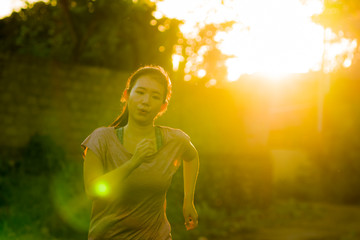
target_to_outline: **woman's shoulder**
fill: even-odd
[[[99,127],[94,130],[92,130],[94,131],[90,134],[93,135],[97,137],[102,137],[106,136],[110,134],[114,131],[114,128],[113,127],[109,127],[101,126],[103,127]]]
[[[167,136],[168,139],[176,139],[189,141],[190,139],[189,135],[184,132],[183,130],[176,128],[174,128],[166,126],[157,126],[162,129],[163,133]]]
[[[111,132],[112,131],[114,131],[114,128],[110,127],[99,127],[94,130],[93,130],[91,134],[87,136],[83,142],[82,141],[81,145],[84,149],[87,147],[88,147],[94,151],[97,151],[99,156],[100,156],[99,152],[101,151],[99,150],[95,150],[101,148],[102,145],[103,147],[105,143],[106,145],[108,141],[109,138],[110,140]]]

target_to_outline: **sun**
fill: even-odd
[[[232,21],[236,22],[228,30],[217,33],[214,39],[217,43],[217,47],[221,52],[229,57],[225,63],[228,73],[227,77],[229,81],[235,81],[245,74],[259,73],[274,77],[288,74],[322,70],[328,72],[340,65],[347,67],[351,66],[352,54],[357,46],[356,40],[346,39],[328,29],[314,23],[311,18],[314,14],[320,14],[323,10],[323,4],[321,0],[310,0],[306,1],[294,0],[186,0],[180,1],[168,0],[157,1],[157,10],[154,14],[183,20],[184,24],[179,28],[187,39],[196,39],[201,28],[207,24],[217,24]],[[188,59],[186,64],[188,68],[184,72],[189,73],[191,68],[202,60],[203,52],[197,52],[198,56]],[[181,56],[176,56],[177,62],[173,65],[178,65]],[[194,75],[200,70],[195,68]]]

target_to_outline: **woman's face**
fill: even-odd
[[[151,76],[147,75],[143,75],[138,78],[130,92],[128,101],[129,119],[130,119],[144,125],[148,124],[152,124],[154,119],[160,111],[164,102],[164,98],[165,90],[163,85],[156,80]]]

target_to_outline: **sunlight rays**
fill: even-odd
[[[337,34],[312,22],[311,16],[319,14],[323,11],[322,1],[318,0],[307,1],[291,0],[226,0],[222,1],[216,0],[192,0],[176,1],[165,0],[157,2],[157,10],[154,15],[162,15],[171,18],[176,18],[185,22],[179,27],[186,39],[197,39],[200,30],[207,24],[219,24],[233,20],[235,24],[224,31],[218,31],[214,38],[220,51],[229,57],[225,62],[227,69],[227,77],[229,81],[234,81],[244,74],[262,73],[269,75],[279,75],[294,73],[305,73],[311,71],[321,71],[323,66],[325,72],[329,72],[340,66],[350,67],[352,60],[352,54],[357,46],[356,40],[352,40],[341,37],[341,33]],[[203,55],[207,52],[201,51],[187,59],[185,73],[198,73],[199,62],[203,61]]]

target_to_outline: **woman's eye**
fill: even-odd
[[[142,91],[136,91],[137,94],[141,94],[141,95],[145,93]]]
[[[153,96],[154,99],[159,100],[161,98],[158,96]]]

